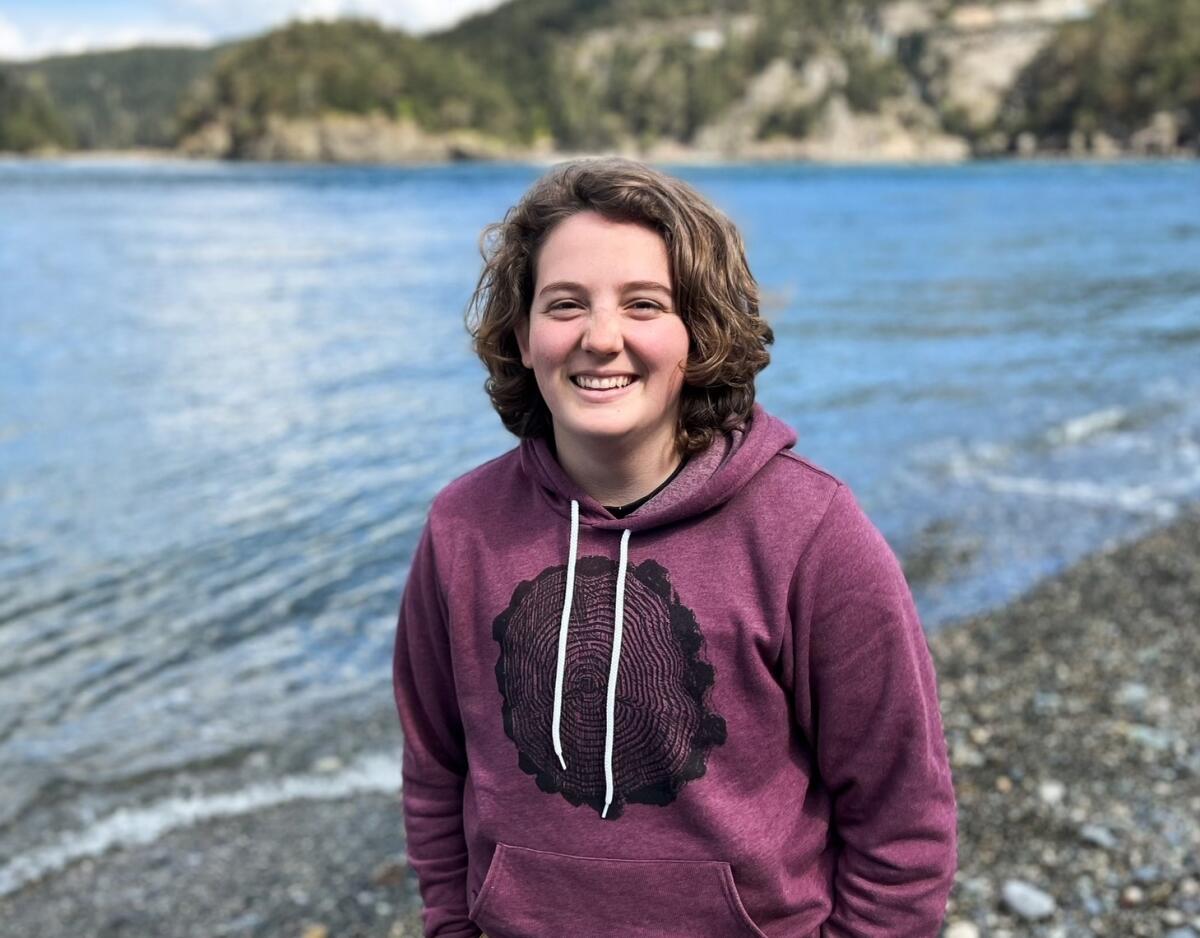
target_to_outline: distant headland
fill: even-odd
[[[576,152],[617,152],[657,161],[793,160],[945,162],[1002,156],[1195,157],[1200,150],[1200,0],[850,0],[730,0],[717,11],[683,0],[511,0],[441,32],[418,37],[362,19],[292,23],[258,37],[208,48],[143,47],[0,64],[0,151],[35,154],[146,149],[207,158],[317,162],[394,163],[492,159],[546,161]]]

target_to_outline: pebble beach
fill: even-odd
[[[1001,609],[947,627],[931,637],[960,808],[960,868],[942,934],[948,938],[1099,935],[1195,938],[1200,932],[1200,510],[1138,540],[1095,553]],[[342,800],[291,803],[177,830],[148,845],[116,850],[43,878],[0,901],[4,935],[31,938],[146,936],[282,936],[286,938],[409,938],[421,935],[415,883],[406,866],[398,796],[366,795]]]

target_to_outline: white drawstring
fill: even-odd
[[[606,797],[601,817],[605,818],[614,796],[614,783],[612,759],[615,729],[615,698],[623,631],[625,585],[628,561],[628,547],[631,531],[627,529],[622,532],[616,589],[613,637],[606,701],[606,728],[604,762],[606,785]],[[562,749],[561,736],[562,699],[565,670],[569,620],[573,601],[576,562],[578,546],[579,506],[577,500],[571,500],[571,526],[564,601],[560,622],[553,706],[552,737],[555,751],[563,770],[567,768]]]
[[[606,798],[601,817],[605,817],[613,799],[614,789],[612,758],[615,722],[615,695],[623,630],[624,596],[630,531],[627,529],[622,532],[616,591],[613,640],[607,693],[606,714],[605,766],[606,788]]]
[[[552,735],[554,748],[563,769],[567,768],[563,755],[560,732],[561,725],[562,691],[565,669],[569,618],[573,599],[575,571],[578,538],[579,510],[578,502],[574,498],[571,502],[571,524],[565,595],[561,617],[558,643],[556,675],[553,706]]]

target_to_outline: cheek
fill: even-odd
[[[532,328],[527,337],[528,357],[533,368],[544,371],[563,365],[572,347],[572,339],[568,330],[550,327]]]

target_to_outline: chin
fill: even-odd
[[[594,414],[585,419],[566,421],[559,424],[563,432],[581,439],[608,440],[617,440],[643,429],[628,419],[614,415],[610,417],[597,418]]]
[[[592,424],[587,426],[580,425],[566,428],[567,432],[579,438],[587,438],[599,440],[619,440],[632,434],[637,428],[623,424]]]

